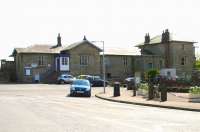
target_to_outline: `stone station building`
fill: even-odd
[[[16,74],[16,78],[17,82],[29,83],[38,82],[50,82],[55,81],[58,75],[62,73],[67,73],[76,76],[83,74],[96,75],[102,76],[103,72],[102,67],[102,52],[103,50],[88,40],[84,36],[83,40],[69,45],[62,45],[60,33],[57,38],[57,44],[53,45],[33,45],[26,48],[15,48],[11,56],[14,57],[14,63]],[[134,76],[143,77],[144,73],[151,69],[173,68],[177,70],[177,76],[190,78],[194,67],[195,59],[194,42],[173,39],[172,34],[167,30],[161,34],[163,35],[156,36],[151,39],[149,34],[145,34],[145,41],[140,44],[135,45],[139,50],[132,50],[130,53],[131,48],[115,48],[105,49],[105,65],[106,79],[122,80],[127,77]]]

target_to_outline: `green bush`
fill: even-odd
[[[140,83],[138,88],[145,91],[148,91],[149,88],[148,83]]]
[[[194,94],[199,94],[200,96],[200,87],[196,86],[192,87],[190,87],[189,93]]]
[[[189,87],[183,88],[171,87],[167,87],[167,91],[170,92],[183,93],[189,93],[190,88]]]
[[[158,75],[159,75],[159,71],[155,69],[151,69],[153,70],[148,71],[147,75],[148,73],[148,77],[149,79],[154,78]]]
[[[199,70],[200,70],[200,60],[198,60],[200,59],[196,60],[195,64],[195,68]]]

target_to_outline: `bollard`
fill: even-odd
[[[167,88],[163,83],[160,88],[161,92],[161,102],[167,101]]]
[[[150,100],[154,98],[154,90],[153,83],[150,82],[149,85],[148,96],[148,100]]]
[[[119,82],[115,82],[114,85],[114,91],[113,96],[115,97],[120,96],[120,83]]]
[[[136,88],[134,80],[133,81],[132,79],[131,84],[133,91],[133,96],[136,96]]]
[[[132,86],[131,81],[128,81],[127,84],[127,90],[132,90]]]

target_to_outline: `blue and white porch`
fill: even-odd
[[[60,55],[56,55],[55,60],[55,70],[59,72],[59,71],[63,71],[67,72],[70,71],[69,68],[70,55],[68,54],[58,54]]]

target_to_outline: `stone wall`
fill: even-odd
[[[13,61],[1,60],[1,64],[0,75],[0,82],[15,82],[16,80],[16,75],[15,62]]]
[[[93,46],[89,45],[91,44],[84,43],[72,49],[68,52],[70,55],[70,66],[69,64],[70,73],[75,76],[83,74],[98,75],[100,75],[100,57],[98,49]],[[83,66],[81,65],[80,64],[80,57],[81,55],[85,55],[89,57],[89,60],[88,65]]]
[[[41,82],[44,77],[49,73],[47,72],[51,72],[54,68],[54,55],[52,54],[17,54],[15,58],[16,64],[16,74],[18,82],[23,82],[30,83],[34,82],[35,76],[37,74],[39,74],[41,80]],[[26,75],[25,71],[26,69],[30,69],[30,75]],[[39,62],[39,57],[40,57],[43,56],[43,63]]]
[[[171,63],[170,61],[171,67],[176,68],[177,74],[180,77],[186,78],[190,78],[193,70],[194,69],[195,59],[195,53],[194,49],[193,44],[189,43],[183,43],[185,42],[180,43],[174,42],[170,44],[170,57]],[[182,58],[184,58],[184,66],[182,63]]]
[[[173,41],[169,43],[169,51],[168,55],[169,63],[169,68],[175,68],[178,76],[186,78],[190,78],[194,67],[195,59],[195,53],[193,43],[189,42],[175,41]],[[153,55],[151,54],[162,56],[165,60],[164,60],[166,65],[166,52],[165,53],[166,48],[166,46],[165,42],[164,44],[160,43],[161,44],[145,44],[145,45],[141,47],[141,51],[142,55]],[[184,58],[184,65],[180,63],[182,63],[182,58]]]
[[[107,79],[120,80],[124,80],[126,78],[134,75],[133,70],[132,62],[133,56],[123,55],[105,55],[105,69],[106,77]],[[102,65],[101,67],[101,73],[102,71]],[[101,58],[102,60],[102,55]]]
[[[133,59],[133,69],[134,73],[136,73],[142,76],[141,77],[143,80],[146,72],[147,73],[149,70],[154,69],[160,70],[160,69],[164,68],[164,59],[163,57],[154,55],[155,56],[151,55],[143,55],[139,56],[134,56]]]

